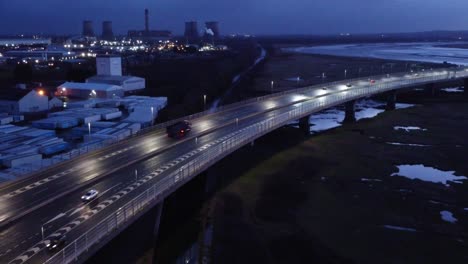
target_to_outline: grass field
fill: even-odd
[[[468,183],[444,185],[390,176],[399,164],[422,164],[446,171],[456,171],[456,175],[468,175],[468,165],[466,159],[468,140],[468,103],[437,103],[385,113],[372,120],[365,120],[305,139],[294,128],[283,128],[256,142],[254,148],[245,148],[216,166],[210,173],[219,173],[223,178],[232,179],[216,197],[214,249],[215,263],[467,263],[467,243],[468,213],[464,209],[468,203]],[[451,211],[459,221],[454,224],[443,221],[439,212],[444,210]],[[392,127],[402,125],[423,127],[428,130],[412,132],[396,131]],[[431,147],[393,146],[385,142],[398,142],[423,144]],[[415,232],[390,229],[383,226],[392,226],[415,229]]]

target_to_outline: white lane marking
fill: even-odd
[[[101,197],[106,193],[118,186],[122,184],[122,182],[119,182],[119,183],[102,192],[101,195],[97,196],[100,197]]]
[[[66,215],[65,213],[61,213],[55,217],[47,222],[42,225],[45,225],[58,219]]]
[[[79,212],[85,208],[87,206],[84,206],[80,207],[74,210],[69,216],[71,216]]]
[[[0,199],[8,199],[23,193],[37,187],[54,180],[64,176],[70,173],[79,170],[77,169],[79,168],[75,167],[59,173],[49,177],[36,182],[11,192],[0,197]],[[135,146],[128,147],[123,150],[114,152],[110,154],[105,156],[98,159],[99,160],[101,161],[114,156],[122,153],[132,149],[138,147],[138,145],[133,145]]]

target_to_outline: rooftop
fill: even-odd
[[[98,80],[103,81],[117,81],[121,82],[132,79],[139,80],[144,80],[143,78],[132,76],[128,76],[102,75],[97,75],[87,79],[86,81],[92,83],[90,82]]]
[[[123,88],[119,86],[115,85],[98,83],[81,83],[71,82],[67,82],[57,87],[60,89],[64,88],[84,90],[106,91],[109,91],[122,90]]]

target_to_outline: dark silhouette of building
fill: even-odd
[[[85,20],[84,22],[83,20],[83,30],[82,35],[86,37],[93,37],[95,36],[93,26],[93,22],[89,20]]]
[[[114,35],[112,26],[112,22],[110,21],[104,21],[102,25],[102,39],[107,40],[114,40]]]
[[[197,42],[199,38],[198,29],[198,23],[195,21],[188,21],[190,22],[185,22],[185,31],[184,36],[187,42],[189,43],[193,43]]]

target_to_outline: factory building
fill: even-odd
[[[67,82],[57,87],[57,95],[75,98],[109,98],[124,97],[124,91],[122,87],[117,85],[97,83],[83,83]]]
[[[101,55],[96,57],[96,61],[97,75],[86,79],[86,83],[75,83],[71,82],[65,83],[58,87],[56,94],[57,96],[61,96],[81,98],[110,98],[121,97],[126,93],[133,93],[137,91],[145,89],[145,79],[143,78],[131,76],[122,76],[121,56],[112,55]]]
[[[49,109],[49,103],[48,96],[42,95],[34,90],[29,91],[27,90],[14,89],[16,90],[5,91],[0,94],[0,112],[12,114],[12,115],[26,113],[34,113],[46,111]]]
[[[123,76],[122,75],[121,57],[116,55],[101,55],[96,57],[96,61],[97,75]]]
[[[136,91],[145,89],[145,79],[143,78],[131,76],[119,76],[101,75],[97,75],[86,79],[86,83],[94,83],[109,84],[116,85],[122,87],[125,92],[127,93],[131,93]]]
[[[17,39],[0,39],[0,46],[10,47],[25,46],[33,46],[40,45],[47,46],[51,44],[51,39],[34,39],[24,38],[21,38]]]
[[[96,57],[96,61],[97,75],[89,78],[85,81],[87,83],[108,84],[120,86],[125,92],[130,93],[140,90],[145,89],[145,79],[143,78],[131,76],[122,76],[121,56],[113,55],[101,55]]]
[[[12,50],[4,53],[4,58],[19,59],[31,60],[46,61],[63,61],[67,60],[76,59],[77,57],[76,53],[65,50],[40,50],[36,51],[32,50]]]
[[[185,29],[184,36],[186,40],[187,44],[191,44],[195,43],[199,40],[198,27],[198,23],[195,21],[190,21],[185,23]]]
[[[114,40],[114,35],[112,26],[112,22],[110,21],[104,21],[102,27],[102,39],[110,41]]]
[[[94,33],[93,22],[89,20],[85,20],[84,22],[83,20],[83,28],[82,35],[85,37],[94,37],[95,35]]]

